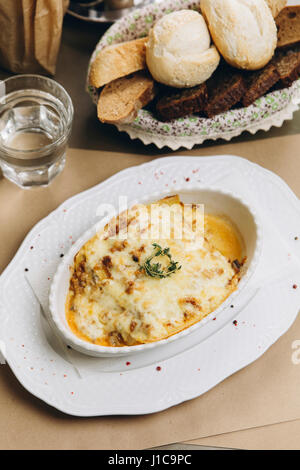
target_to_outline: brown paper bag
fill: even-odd
[[[0,0],[0,65],[5,68],[17,73],[40,73],[55,74],[56,60],[60,45],[63,19],[69,0]]]

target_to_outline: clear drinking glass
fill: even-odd
[[[24,189],[34,186],[46,186],[64,169],[66,150],[73,120],[73,105],[70,97],[63,87],[52,79],[37,75],[18,75],[0,82],[0,166],[5,177]]]

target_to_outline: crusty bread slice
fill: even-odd
[[[242,102],[245,107],[249,106],[262,96],[266,94],[279,80],[280,76],[279,72],[276,67],[272,62],[272,61],[262,69],[254,72],[250,75],[246,81],[247,89],[242,98]]]
[[[280,12],[286,5],[287,4],[287,0],[266,0],[266,2],[268,5],[271,11],[274,18],[278,17],[277,16]]]
[[[300,5],[283,8],[281,12],[276,19],[276,23],[278,31],[278,47],[282,48],[294,45],[300,42]]]
[[[148,38],[141,38],[135,40],[109,46],[99,51],[94,61],[92,62],[89,75],[89,84],[95,87],[99,88],[114,80],[128,75],[145,68],[146,66],[146,43]]]
[[[294,81],[298,79],[300,75],[300,52],[297,47],[291,49],[278,51],[272,61],[274,64],[279,74],[281,83],[283,87],[288,87],[292,85]]]
[[[208,97],[207,87],[206,82],[200,85],[192,88],[184,89],[170,89],[165,95],[160,98],[156,104],[156,109],[160,118],[164,121],[169,121],[173,119],[184,117],[203,110]]]
[[[207,81],[208,93],[208,99],[204,107],[204,113],[207,117],[211,118],[218,114],[223,113],[231,109],[235,105],[240,102],[246,90],[246,82],[242,73],[239,71],[223,64],[213,76]]]
[[[135,119],[139,110],[151,101],[152,101],[155,95],[155,81],[145,72],[141,71],[129,76],[118,79],[105,86],[100,95],[98,102],[98,117],[102,123],[121,124],[130,123]]]

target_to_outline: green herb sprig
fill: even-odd
[[[181,266],[177,266],[180,264],[172,260],[172,256],[170,252],[170,248],[161,249],[163,248],[155,242],[151,245],[154,247],[155,251],[151,256],[146,259],[143,265],[140,265],[140,271],[144,270],[145,274],[151,277],[162,279],[168,277],[177,271],[181,269]],[[167,256],[169,259],[169,265],[164,268],[163,269],[160,263],[151,263],[154,257]]]

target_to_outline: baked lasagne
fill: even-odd
[[[198,212],[198,206],[194,205],[188,207],[180,202],[179,196],[171,196],[148,206],[137,205],[115,218],[82,247],[75,257],[72,270],[66,306],[66,315],[70,329],[81,339],[103,346],[132,346],[161,340],[175,334],[201,320],[216,309],[238,287],[243,261],[243,244],[237,229],[226,217]],[[158,216],[150,216],[151,210],[159,207]],[[178,231],[178,224],[181,229],[181,237]]]

